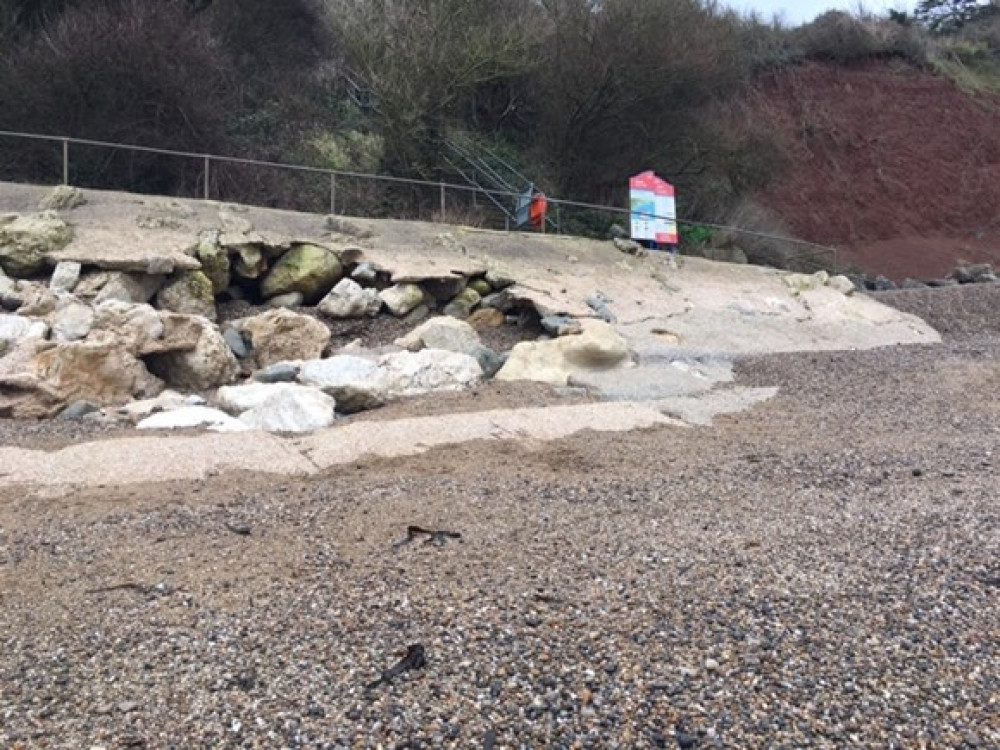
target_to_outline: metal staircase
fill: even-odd
[[[473,187],[479,189],[496,208],[500,210],[511,227],[522,227],[528,224],[530,203],[536,191],[535,184],[500,156],[484,145],[473,143],[470,139],[455,136],[443,140],[442,157],[455,173]],[[546,215],[546,225],[557,232],[559,225]],[[513,197],[495,195],[489,191],[514,194]]]

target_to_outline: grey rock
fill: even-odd
[[[875,291],[889,291],[897,289],[899,287],[891,280],[883,275],[879,275],[874,277],[871,283],[872,284],[871,288]]]
[[[902,289],[924,289],[929,287],[929,284],[912,278],[905,278],[899,287]]]
[[[323,313],[335,318],[348,318],[373,317],[377,315],[383,304],[376,290],[363,288],[355,281],[349,278],[343,278],[333,288],[320,302],[317,307]]]
[[[274,383],[291,382],[295,381],[298,376],[301,368],[295,364],[287,362],[279,362],[274,364],[253,373],[253,380],[262,383]]]
[[[452,277],[424,279],[420,285],[435,301],[441,302],[452,299],[463,291],[466,287],[467,283],[467,279],[462,276],[454,276]]]
[[[631,255],[645,255],[645,249],[636,241],[629,239],[615,237],[612,241],[617,250],[623,253]]]
[[[240,421],[252,428],[274,432],[297,433],[309,432],[331,426],[336,418],[335,411],[335,399],[319,389],[290,383],[270,384],[255,383],[254,386],[273,390],[264,396],[256,406],[240,415]]]
[[[223,337],[233,354],[239,359],[248,359],[253,356],[252,348],[241,333],[232,327],[227,327],[223,332]]]
[[[385,403],[389,395],[389,384],[386,370],[377,363],[369,359],[350,355],[338,355],[324,359],[309,360],[302,363],[298,378],[299,383],[320,388],[323,392],[333,396],[341,412],[350,413],[375,408]]]
[[[504,289],[515,284],[516,280],[508,274],[497,269],[489,269],[485,275],[485,280],[490,284],[493,289],[500,290]]]
[[[425,320],[430,316],[431,312],[430,308],[426,304],[422,304],[412,310],[403,317],[404,321],[409,324],[418,324]]]
[[[586,304],[602,319],[606,322],[612,324],[617,322],[617,318],[607,305],[613,301],[607,297],[602,292],[598,291],[585,298]]]
[[[67,185],[60,185],[56,187],[40,201],[39,208],[43,210],[71,210],[84,204],[87,202],[82,190],[79,188]]]
[[[290,292],[285,294],[274,296],[267,301],[267,306],[273,308],[289,308],[303,305],[304,301],[304,295],[300,292]]]
[[[450,316],[464,320],[469,317],[475,307],[481,302],[481,298],[478,292],[471,288],[467,287],[444,307],[444,314]]]
[[[938,279],[931,279],[927,280],[926,285],[932,288],[953,287],[959,285],[959,282],[953,278],[940,278]]]
[[[156,295],[157,308],[183,314],[199,315],[214,321],[217,315],[214,298],[214,291],[212,282],[206,274],[200,271],[182,271],[172,276]]]
[[[100,411],[99,407],[85,400],[76,400],[67,405],[63,410],[59,412],[56,418],[63,420],[73,420],[80,419],[88,414]]]
[[[481,306],[496,309],[506,313],[514,308],[514,301],[506,290],[502,290],[483,297],[481,301]]]
[[[49,283],[49,288],[54,291],[61,291],[72,292],[80,278],[82,266],[79,262],[73,261],[62,261],[56,265]]]
[[[480,381],[483,376],[483,371],[476,358],[465,354],[435,349],[425,349],[418,352],[400,352],[384,355],[379,360],[379,365],[386,371],[388,391],[391,396],[406,396],[438,391],[462,390]]]
[[[85,338],[90,332],[93,326],[95,317],[94,310],[87,305],[71,298],[59,306],[53,316],[52,328],[53,338],[58,341],[73,341]]]
[[[397,284],[380,292],[379,297],[389,310],[398,317],[402,317],[423,303],[424,299],[423,289],[414,284]]]
[[[367,262],[360,262],[351,274],[351,278],[359,282],[370,283],[374,282],[377,277],[377,270],[374,264]]]
[[[540,322],[543,328],[549,333],[554,336],[560,336],[577,334],[582,332],[582,326],[578,319],[564,315],[554,315],[542,318]]]
[[[116,272],[94,274],[92,277],[84,276],[74,291],[81,296],[89,296],[79,288],[85,285],[89,287],[93,285],[98,287],[94,295],[95,305],[110,299],[136,303],[145,303],[150,301],[165,283],[166,277],[162,275],[152,275],[136,273]]]
[[[32,319],[18,315],[0,313],[0,340],[15,344],[24,339],[43,339],[48,335],[49,327],[44,321]]]

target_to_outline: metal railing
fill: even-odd
[[[336,214],[338,206],[338,182],[350,179],[400,185],[417,186],[434,190],[438,193],[439,221],[445,221],[447,217],[447,192],[451,191],[473,197],[480,195],[495,204],[502,198],[515,201],[519,194],[515,191],[486,188],[478,185],[469,185],[319,167],[238,157],[226,156],[88,139],[0,130],[0,138],[12,138],[53,143],[61,146],[61,184],[70,185],[70,145],[93,147],[198,160],[201,165],[201,199],[212,200],[212,183],[213,165],[225,164],[283,170],[303,174],[328,176],[329,213]],[[808,249],[804,252],[787,257],[787,261],[797,263],[809,262],[819,268],[837,269],[837,248],[807,241],[730,226],[649,214],[646,218],[671,220],[682,226],[698,226]],[[628,220],[632,213],[630,209],[612,206],[548,197],[548,203],[556,213],[555,226],[561,232],[563,224],[560,214],[565,209],[604,213]],[[509,214],[504,210],[504,229],[511,230]],[[821,258],[829,259],[829,263],[822,263]]]

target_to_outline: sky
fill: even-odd
[[[756,10],[769,20],[775,13],[782,15],[787,24],[796,25],[810,21],[818,15],[830,9],[857,11],[858,0],[779,0],[726,0],[726,4],[739,10]],[[916,0],[863,0],[864,9],[882,14],[890,9],[903,10],[912,10],[916,3]]]

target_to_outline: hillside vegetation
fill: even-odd
[[[928,0],[913,17],[894,12],[887,17],[831,12],[800,28],[732,12],[709,0],[288,0],[92,0],[0,0],[0,129],[55,134],[434,179],[456,179],[443,144],[451,140],[491,148],[553,195],[621,205],[627,175],[652,167],[679,186],[680,213],[691,220],[739,223],[770,231],[794,230],[818,241],[844,241],[797,220],[787,201],[771,200],[780,212],[762,207],[802,155],[765,115],[745,116],[748,105],[782,87],[782,76],[814,64],[854,71],[878,63],[906,75],[936,76],[987,102],[1000,87],[1000,21],[992,4],[958,0]],[[80,147],[74,151],[72,181],[79,185],[190,195],[197,193],[202,165],[192,160]],[[325,206],[329,187],[324,179],[245,167],[221,167],[213,171],[213,194],[226,199],[310,209]],[[343,186],[345,202],[369,215],[414,215],[437,201],[434,192],[358,184]],[[0,139],[2,177],[49,183],[60,178],[56,146]],[[579,215],[570,219],[579,231],[604,232],[610,218]],[[689,235],[710,242],[711,232]]]

